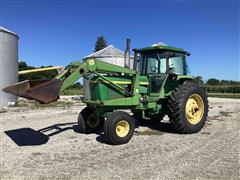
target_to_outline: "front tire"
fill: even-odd
[[[80,132],[88,134],[91,133],[95,133],[99,131],[103,128],[104,124],[104,118],[100,117],[97,113],[95,109],[90,107],[86,107],[79,113],[78,120],[78,124],[80,131]]]
[[[168,107],[170,112],[169,114],[170,120],[175,130],[179,133],[189,134],[190,133],[196,133],[202,129],[205,124],[206,119],[207,121],[208,111],[208,103],[206,91],[202,88],[197,85],[192,83],[193,82],[186,82],[175,89],[170,97],[168,101]]]
[[[122,111],[115,111],[117,112],[113,112],[106,120],[104,128],[104,132],[107,138],[108,143],[111,144],[116,145],[128,143],[132,137],[134,133],[135,125],[134,119],[127,113]]]

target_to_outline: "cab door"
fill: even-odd
[[[162,56],[161,56],[157,53],[153,54],[150,54],[146,56],[145,57],[145,67],[146,73],[148,76],[150,84],[149,89],[149,95],[152,96],[158,96],[164,81],[167,77],[167,73],[166,75],[167,69],[167,61],[166,57]]]

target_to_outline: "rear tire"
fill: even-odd
[[[78,120],[78,124],[80,131],[80,132],[88,134],[90,133],[94,133],[98,132],[103,128],[104,124],[104,118],[101,117],[97,114],[95,109],[94,108],[86,107],[79,113]]]
[[[185,82],[185,83],[176,88],[173,92],[168,101],[168,108],[170,112],[169,115],[170,120],[175,130],[179,133],[183,133],[187,134],[191,133],[195,133],[201,130],[205,124],[206,119],[207,121],[208,111],[208,103],[206,91],[202,88],[197,85],[192,83],[193,82]]]
[[[121,111],[115,111],[117,112],[113,112],[106,120],[104,128],[104,132],[106,136],[107,140],[109,144],[118,145],[128,143],[132,137],[134,133],[135,128],[135,124],[134,120],[128,113]]]

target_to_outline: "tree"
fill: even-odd
[[[210,85],[220,85],[220,81],[219,80],[214,78],[210,78],[209,80],[208,78],[207,84]]]
[[[193,82],[194,82],[199,85],[203,85],[204,83],[204,82],[201,76],[196,76],[195,78],[194,76]]]
[[[97,40],[95,44],[95,51],[94,52],[98,51],[106,47],[107,47],[107,41],[106,41],[104,36],[100,36],[96,38],[98,39]]]
[[[27,69],[27,63],[24,61],[20,61],[19,64],[19,70],[23,70]]]
[[[20,61],[19,64],[19,71],[33,69],[34,69],[36,68],[32,66],[28,66],[26,62],[24,61]]]
[[[52,71],[37,72],[25,74],[19,76],[19,82],[26,80],[30,80],[47,79],[53,79],[58,73],[58,71],[56,70],[50,70]],[[30,66],[28,66],[26,62],[22,61],[20,61],[19,64],[19,71],[25,70],[36,69],[36,67]],[[44,66],[39,67],[42,68],[44,68]],[[47,66],[50,67],[52,66]]]

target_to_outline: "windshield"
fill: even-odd
[[[158,53],[154,53],[152,54],[147,54],[143,55],[141,60],[140,61],[140,72],[143,74],[153,74],[166,73],[166,57]]]
[[[142,54],[139,66],[139,70],[141,74],[153,74],[168,73],[168,69],[172,69],[173,73],[176,74],[186,74],[186,66],[185,57],[183,54],[177,53],[171,53],[171,55],[165,52],[166,53],[154,53]]]

